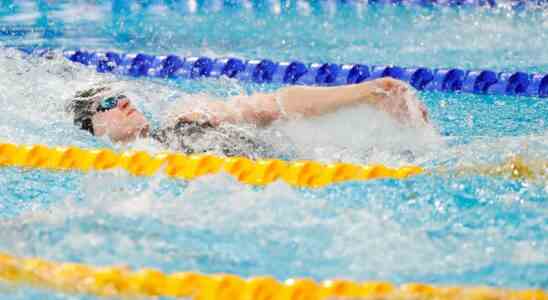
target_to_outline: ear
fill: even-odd
[[[104,120],[100,120],[102,119],[96,114],[90,119],[91,127],[95,136],[101,136],[105,134],[106,132],[106,128],[104,125]]]

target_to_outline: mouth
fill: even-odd
[[[129,116],[135,112],[136,112],[136,109],[133,108],[129,110],[126,116]]]
[[[139,132],[139,136],[142,137],[147,137],[148,135],[149,129],[149,125],[147,124],[141,128]]]

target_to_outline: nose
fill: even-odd
[[[129,99],[125,97],[123,98],[118,100],[118,107],[123,110],[129,107],[130,107],[131,103]]]

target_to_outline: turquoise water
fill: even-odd
[[[346,278],[357,280],[386,280],[397,283],[416,281],[440,284],[480,284],[518,288],[548,288],[548,212],[546,180],[521,181],[470,174],[422,175],[405,181],[383,180],[345,183],[318,190],[293,189],[280,182],[262,189],[244,186],[225,175],[211,176],[187,183],[162,177],[134,178],[121,171],[88,174],[2,169],[0,174],[0,250],[16,254],[103,265],[126,264],[135,267],[152,267],[167,271],[194,270],[207,273],[224,272],[247,276],[270,274],[282,280],[289,277]],[[258,6],[237,2],[218,10],[198,0],[195,13],[186,2],[70,2],[3,2],[0,11],[1,46],[23,45],[129,51],[164,54],[227,56],[281,60],[297,59],[307,62],[375,63],[440,67],[492,68],[499,70],[548,71],[548,52],[545,45],[548,35],[547,12],[532,8],[518,13],[508,9],[468,9],[341,5],[329,6],[327,2],[296,3]],[[420,92],[418,96],[425,102],[439,134],[426,130],[403,130],[364,107],[316,120],[279,125],[262,133],[294,159],[311,158],[325,161],[378,162],[396,166],[413,163],[429,168],[499,163],[516,153],[531,161],[548,157],[547,127],[548,103],[543,99]],[[64,100],[81,88],[102,80],[119,80],[133,100],[158,124],[172,105],[198,97],[206,99],[279,88],[244,84],[229,79],[169,82],[111,77],[57,58],[50,60],[26,56],[9,48],[0,50],[0,139],[14,142],[160,151],[162,147],[144,140],[122,147],[75,130],[62,110]],[[26,288],[0,290],[3,299],[87,299]]]

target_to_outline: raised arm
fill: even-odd
[[[389,78],[382,78],[358,84],[333,87],[316,87],[294,86],[283,88],[273,93],[257,93],[250,96],[237,96],[225,102],[221,101],[209,102],[199,108],[193,109],[182,114],[181,118],[191,121],[208,121],[214,125],[218,125],[224,122],[235,123],[250,123],[259,126],[266,126],[279,119],[294,119],[302,117],[309,117],[318,116],[333,112],[341,108],[362,104],[367,104],[386,112],[402,122],[408,121],[412,116],[414,110],[419,114],[423,121],[428,122],[426,108],[412,95],[408,94],[410,88],[401,81]]]

